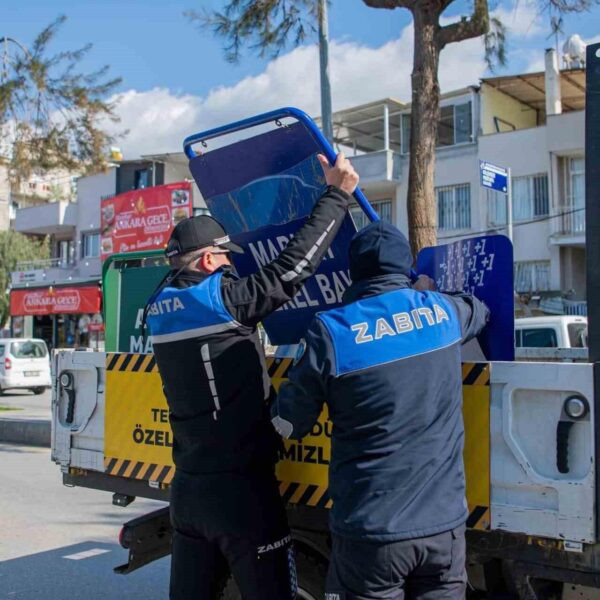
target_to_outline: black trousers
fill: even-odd
[[[171,490],[171,519],[173,527],[173,542],[170,587],[170,600],[212,600],[216,598],[222,583],[231,571],[244,600],[293,600],[296,596],[296,575],[292,544],[284,508],[273,471],[263,472],[192,475],[176,471]]]
[[[465,525],[434,536],[388,543],[360,541],[334,536],[332,554],[326,585],[326,600],[464,600],[466,592],[466,560]]]

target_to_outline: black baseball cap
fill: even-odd
[[[166,247],[165,253],[168,258],[184,254],[199,249],[212,246],[221,247],[235,253],[244,253],[243,249],[238,245],[232,242],[221,224],[213,218],[207,215],[199,215],[182,220],[175,227],[172,232]]]

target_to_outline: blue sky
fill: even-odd
[[[122,120],[120,128],[131,132],[121,143],[127,155],[177,149],[181,136],[195,129],[284,104],[294,103],[314,114],[318,112],[318,67],[316,49],[311,43],[298,50],[290,49],[277,60],[260,59],[247,52],[238,66],[224,61],[221,40],[215,39],[210,32],[196,30],[182,14],[186,9],[217,8],[225,4],[220,0],[21,0],[4,4],[0,34],[14,37],[28,45],[39,30],[59,14],[69,17],[52,49],[71,49],[90,42],[94,47],[83,65],[85,69],[110,64],[112,74],[123,77],[118,111]],[[412,58],[412,33],[410,12],[403,10],[377,10],[366,7],[360,0],[333,0],[330,11],[331,57],[334,109],[387,96],[407,100],[410,95],[409,80]],[[493,7],[509,28],[509,65],[498,73],[505,73],[538,69],[543,63],[543,49],[554,43],[547,39],[549,16],[538,14],[537,5],[520,0],[507,0]],[[443,91],[475,83],[485,73],[480,40],[449,46],[443,53],[440,78]],[[565,34],[579,33],[586,40],[599,34],[600,12],[599,7],[589,16],[574,15],[565,19]],[[457,0],[447,14],[452,17],[468,12],[468,2]]]

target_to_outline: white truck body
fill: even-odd
[[[491,529],[512,532],[570,542],[576,548],[596,542],[595,485],[595,444],[592,365],[568,363],[490,363],[490,461],[489,470],[490,490]],[[104,445],[105,369],[106,355],[102,352],[83,352],[60,350],[54,356],[57,378],[52,405],[52,458],[65,473],[76,471],[104,473]],[[560,473],[557,464],[557,428],[560,421],[570,420],[564,411],[565,400],[573,395],[585,398],[590,410],[580,419],[575,419],[568,438],[568,472]],[[69,396],[60,384],[60,374],[66,371],[72,373],[75,398],[72,422],[67,424]],[[148,496],[154,497],[147,483]]]

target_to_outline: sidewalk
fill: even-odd
[[[36,396],[26,392],[16,392],[0,396],[0,407],[10,408],[15,410],[0,410],[0,442],[25,444],[29,445],[50,447],[51,429],[51,395],[48,391],[43,394]]]

